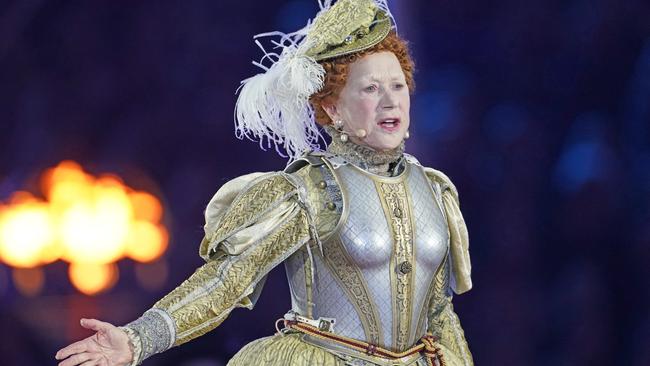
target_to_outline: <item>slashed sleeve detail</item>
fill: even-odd
[[[207,262],[195,271],[189,278],[158,302],[140,318],[125,326],[134,350],[140,353],[131,365],[136,365],[152,355],[181,344],[206,333],[220,324],[235,307],[253,308],[268,272],[309,241],[312,236],[312,224],[295,181],[285,173],[254,173],[226,183],[213,198],[206,209],[205,236],[200,246],[199,253]]]

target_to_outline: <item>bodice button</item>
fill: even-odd
[[[407,274],[411,272],[413,268],[411,263],[407,261],[403,261],[399,266],[399,270],[404,274]]]
[[[319,182],[318,185],[319,188],[324,189],[327,187],[327,183],[323,180]]]

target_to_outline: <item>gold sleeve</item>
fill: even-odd
[[[251,174],[228,183],[215,196],[206,209],[206,233],[198,252],[207,262],[195,271],[189,278],[158,302],[140,318],[126,326],[131,341],[140,352],[132,364],[138,364],[148,357],[202,335],[219,325],[235,307],[252,308],[261,290],[266,274],[311,239],[310,219],[297,185],[292,177],[283,173]]]
[[[449,178],[441,172],[430,168],[425,168],[425,171],[433,186],[437,188],[441,195],[449,231],[449,246],[451,262],[450,265],[451,269],[450,286],[456,294],[461,294],[468,291],[472,288],[471,269],[471,262],[469,252],[469,241],[467,228],[459,206],[458,192]]]

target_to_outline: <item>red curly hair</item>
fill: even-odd
[[[335,103],[346,83],[347,79],[349,65],[369,54],[386,51],[394,53],[398,60],[404,73],[409,91],[412,94],[415,86],[413,77],[414,67],[414,63],[410,55],[407,42],[401,38],[392,30],[382,41],[370,48],[354,53],[322,61],[320,63],[326,71],[323,88],[318,92],[311,96],[309,101],[314,110],[316,122],[321,125],[326,125],[332,122],[322,106]]]

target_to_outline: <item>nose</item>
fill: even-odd
[[[394,92],[390,90],[386,90],[383,95],[382,100],[381,98],[380,105],[381,109],[386,110],[390,110],[396,107],[397,105],[397,100],[395,97]]]

